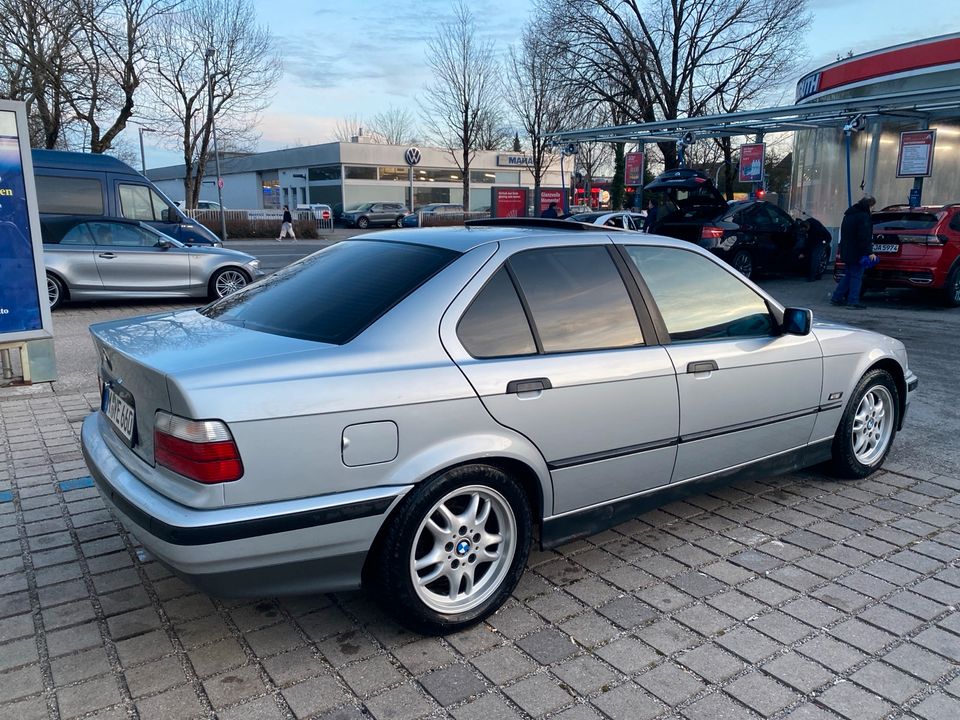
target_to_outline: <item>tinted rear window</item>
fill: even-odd
[[[36,174],[35,179],[39,212],[43,214],[104,215],[103,193],[101,181],[95,178],[65,177]]]
[[[938,221],[937,215],[930,213],[903,211],[881,212],[872,214],[873,230],[924,230],[934,228]]]
[[[205,316],[258,331],[326,343],[344,344],[356,336],[425,281],[457,257],[458,253],[444,249],[406,244],[357,240],[339,243],[310,256],[239,292],[214,303],[201,310]]]

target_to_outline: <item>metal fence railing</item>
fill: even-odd
[[[270,237],[278,234],[284,211],[277,209],[232,209],[223,211],[225,218],[229,237]],[[332,216],[324,219],[319,211],[307,210],[292,211],[296,232],[306,237],[322,236],[333,231],[334,223]],[[220,229],[220,211],[213,209],[183,209],[184,214],[196,220],[219,235]]]

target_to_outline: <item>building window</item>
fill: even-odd
[[[361,166],[347,166],[344,166],[346,179],[373,180],[377,180],[377,167]]]
[[[324,166],[312,167],[308,169],[308,177],[309,181],[328,181],[341,179],[341,171],[339,165],[328,165]]]
[[[480,171],[471,171],[470,177],[472,184],[491,184],[495,183],[497,175],[494,171],[482,170]]]
[[[379,179],[382,181],[407,181],[409,176],[409,168],[405,166],[379,166]]]
[[[422,182],[438,182],[457,183],[462,182],[462,174],[455,168],[443,169],[415,168],[415,180]]]

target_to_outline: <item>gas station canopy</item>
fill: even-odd
[[[919,120],[930,119],[940,112],[956,112],[960,104],[960,86],[895,92],[867,97],[826,100],[778,107],[644,123],[557,132],[548,135],[557,146],[585,142],[671,142],[680,140],[690,132],[697,138],[710,138],[757,135],[772,133],[835,127],[844,130],[852,123],[861,123],[876,117],[913,118]]]

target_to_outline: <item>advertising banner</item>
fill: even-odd
[[[897,177],[929,177],[932,173],[933,156],[936,137],[936,130],[929,130],[901,132],[897,168]]]
[[[0,101],[0,342],[50,337],[50,318],[45,287],[45,277],[30,153],[23,104],[9,101]]]
[[[555,203],[558,215],[564,214],[564,190],[561,188],[552,188],[540,187],[539,194],[535,206],[536,215],[539,217],[548,209],[551,203]]]
[[[764,178],[765,143],[757,143],[753,144],[744,144],[740,146],[739,182],[746,183],[762,183]]]
[[[626,186],[631,187],[639,186],[643,184],[644,163],[644,154],[637,152],[625,154],[625,162],[624,181]]]
[[[526,217],[528,204],[528,189],[523,187],[493,187],[492,192],[492,216],[500,218]]]

